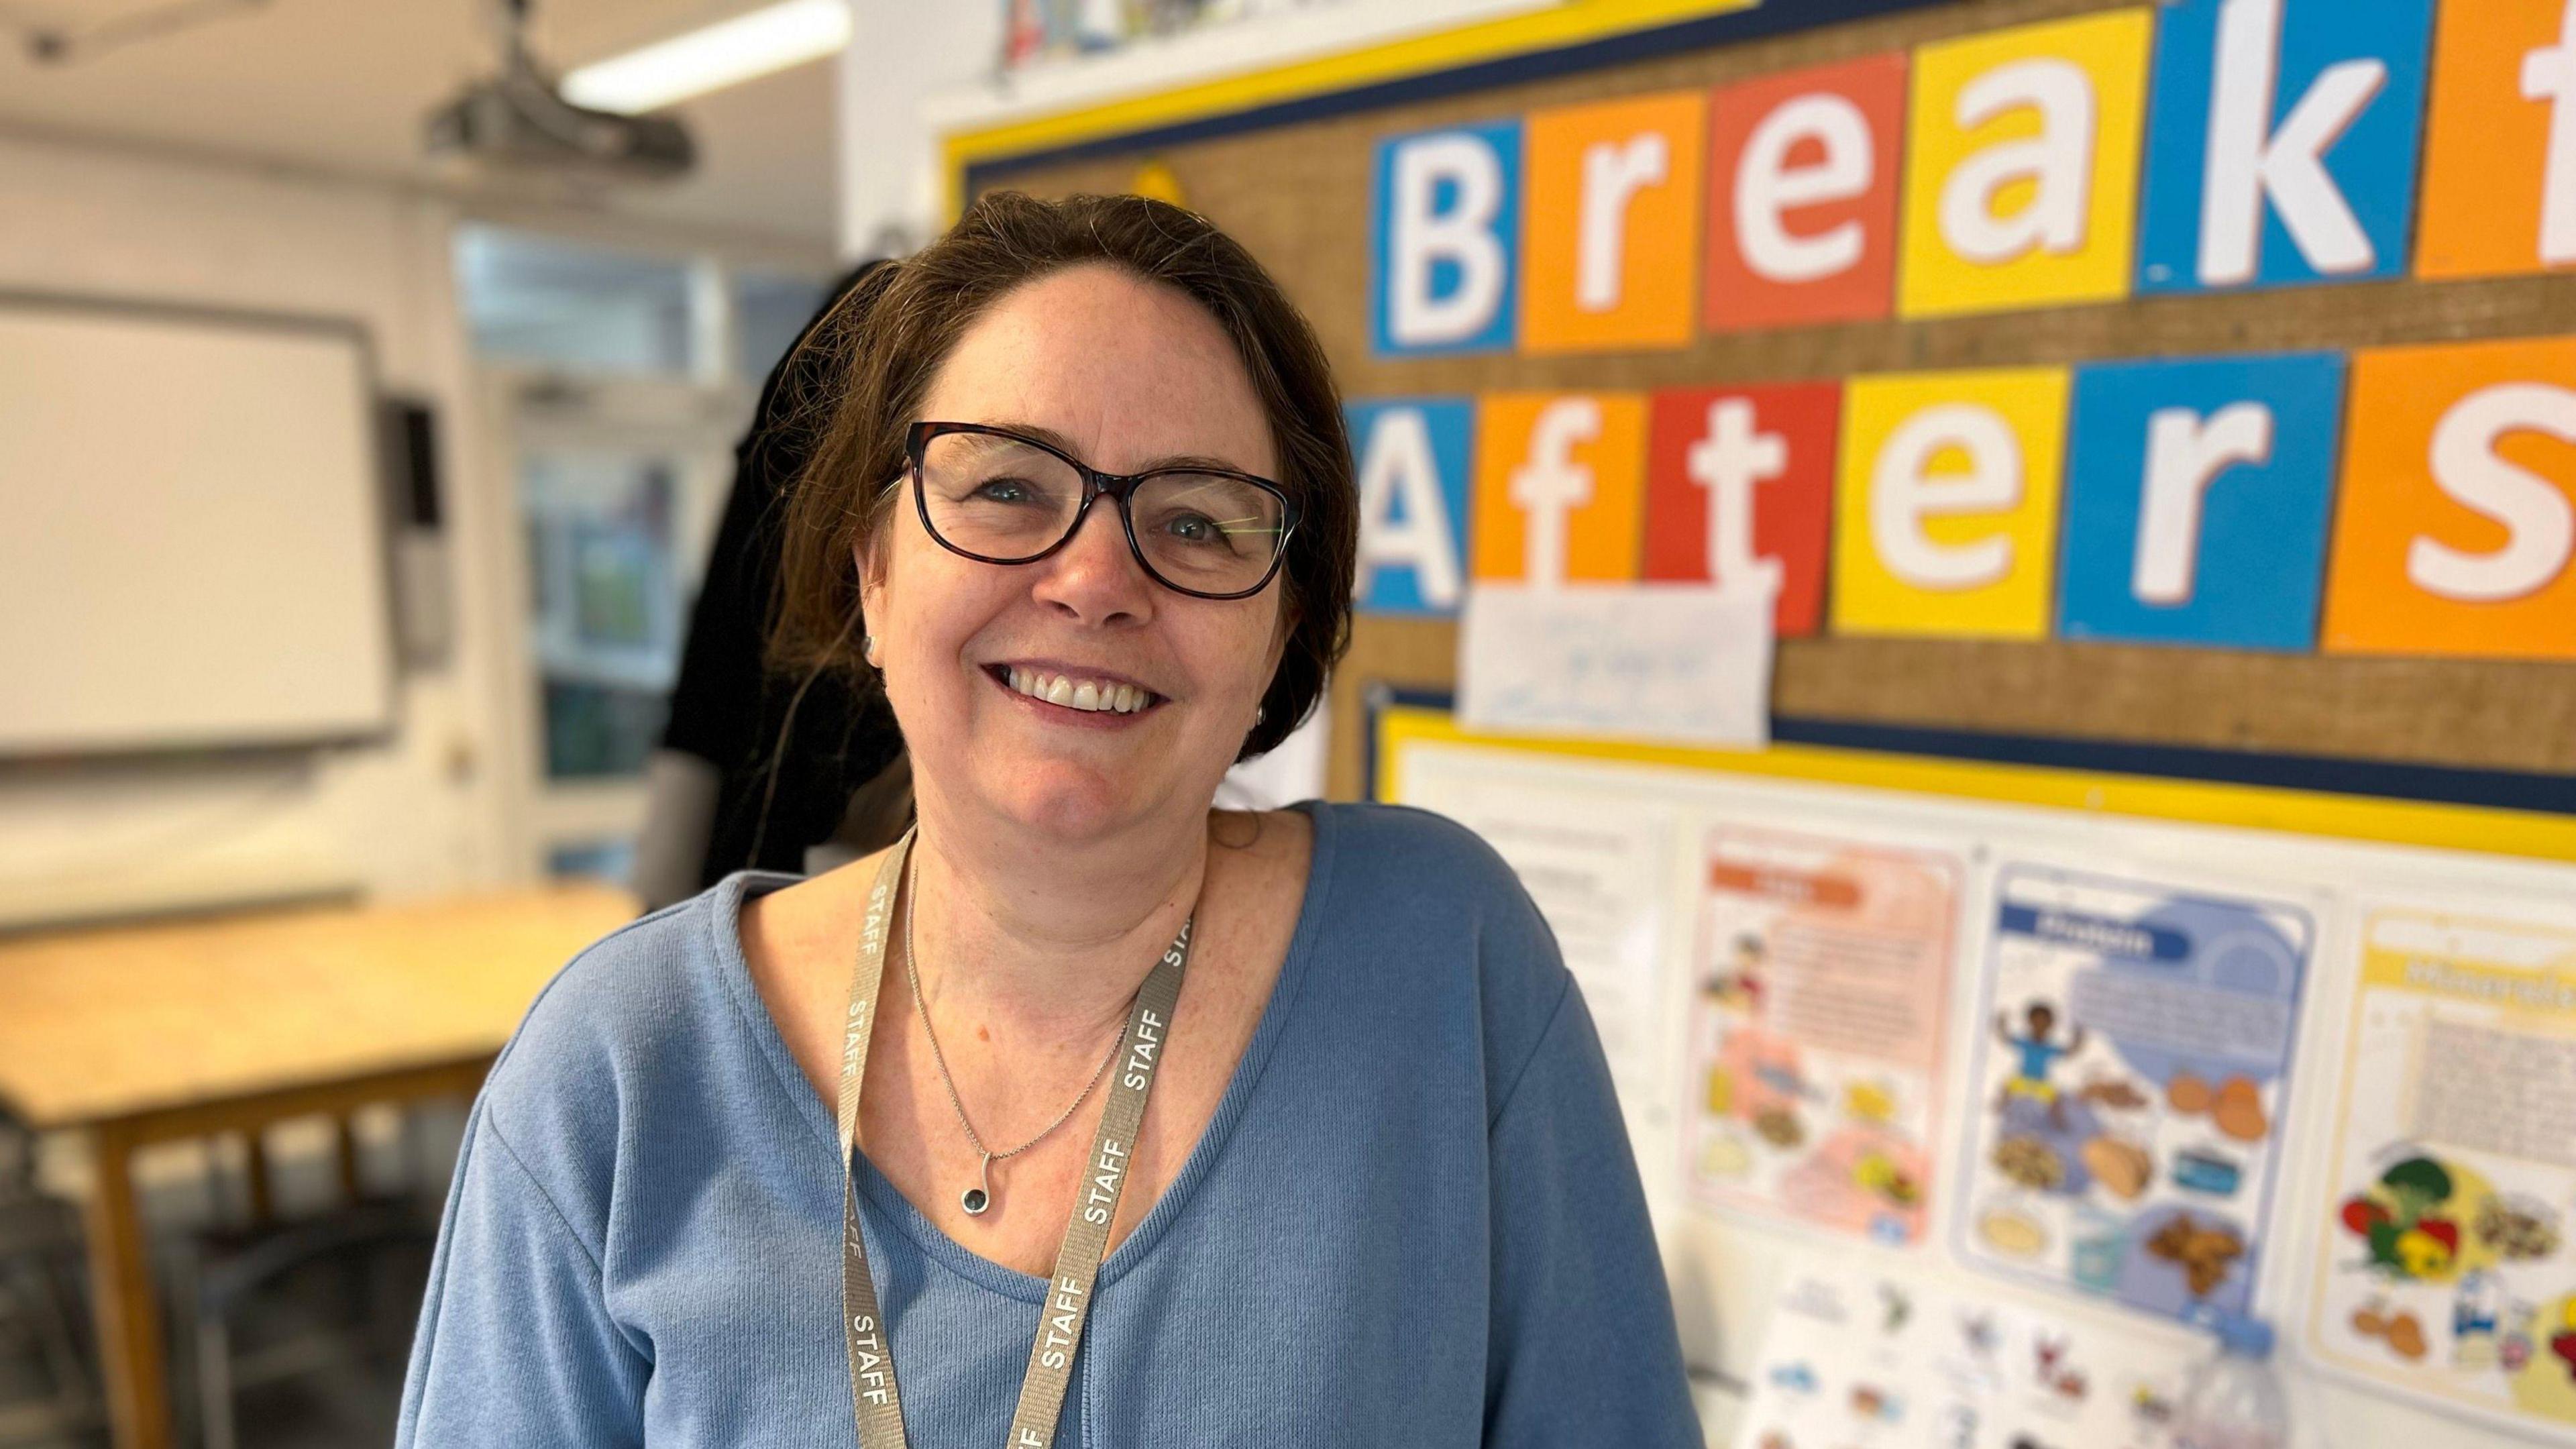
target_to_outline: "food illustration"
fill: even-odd
[[[2212,1123],[2223,1133],[2239,1142],[2258,1142],[2269,1134],[2269,1120],[2264,1111],[2259,1086],[2247,1077],[2233,1076],[2222,1082],[2211,1116]]]
[[[2338,1213],[2343,1226],[2366,1243],[2370,1265],[2393,1277],[2406,1280],[2446,1281],[2456,1274],[2462,1249],[2462,1233],[2453,1203],[2456,1182],[2450,1170],[2431,1156],[2411,1156],[2388,1168],[2369,1192],[2348,1198]]]
[[[2085,1143],[2080,1153],[2081,1161],[2108,1193],[2124,1201],[2134,1201],[2144,1192],[2153,1176],[2153,1161],[2145,1150],[2132,1142],[2108,1136],[2098,1136]]]
[[[1797,1147],[1805,1140],[1805,1130],[1796,1113],[1786,1108],[1774,1106],[1757,1111],[1753,1119],[1754,1131],[1773,1147],[1785,1150]]]
[[[2081,1100],[2094,1105],[2122,1111],[2136,1110],[2148,1106],[2151,1099],[2132,1082],[2116,1078],[2096,1078],[2087,1082],[2078,1094]]]
[[[1998,1251],[2017,1257],[2034,1257],[2047,1246],[2049,1238],[2045,1228],[2027,1214],[2008,1207],[1998,1207],[1987,1212],[1978,1220],[1978,1231],[1981,1237]]]
[[[2384,1338],[2392,1352],[2405,1359],[2418,1361],[2427,1355],[2428,1347],[2421,1321],[2410,1311],[2386,1312],[2383,1301],[2375,1300],[2355,1311],[2351,1320],[2352,1329],[2363,1338]]]
[[[1844,1096],[1844,1110],[1853,1120],[1874,1126],[1886,1124],[1896,1118],[1897,1100],[1894,1089],[1882,1082],[1855,1081],[1846,1085]]]
[[[2208,1150],[2187,1150],[2176,1154],[2172,1166],[2171,1178],[2176,1185],[2213,1197],[2231,1197],[2239,1188],[2242,1170],[2230,1159]]]
[[[2547,1205],[2529,1197],[2489,1196],[2480,1204],[2472,1221],[2472,1231],[2506,1261],[2527,1261],[2547,1258],[2557,1251],[2561,1243],[2557,1215]]]
[[[1996,1144],[1992,1158],[1994,1167],[2008,1179],[2023,1186],[2044,1191],[2055,1189],[2065,1181],[2067,1174],[2065,1160],[2043,1140],[2029,1136],[2006,1137]]]
[[[2216,1221],[2202,1222],[2183,1212],[2146,1239],[2145,1250],[2151,1257],[2178,1266],[2193,1297],[2204,1298],[2216,1289],[2245,1250],[2244,1239],[2234,1227]]]
[[[2572,1295],[2558,1305],[2548,1342],[2550,1352],[2562,1368],[2572,1376],[2576,1376],[2576,1295]]]
[[[1912,1207],[1921,1201],[1920,1189],[1912,1177],[1884,1153],[1873,1152],[1863,1156],[1854,1167],[1853,1177],[1857,1185],[1899,1207]]]
[[[1752,1163],[1751,1151],[1741,1139],[1730,1134],[1719,1134],[1711,1137],[1704,1146],[1699,1163],[1700,1171],[1711,1178],[1729,1178],[1739,1176],[1750,1170]]]
[[[2166,1089],[2166,1104],[2173,1113],[2187,1117],[2205,1114],[2222,1134],[2238,1142],[2259,1142],[2269,1135],[2270,1121],[2263,1104],[2261,1085],[2245,1075],[2230,1075],[2214,1086],[2197,1075],[2182,1071],[2169,1080]]]

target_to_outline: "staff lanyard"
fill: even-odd
[[[1044,1449],[1051,1444],[1070,1381],[1070,1369],[1086,1324],[1095,1282],[1169,1029],[1190,950],[1194,913],[1141,985],[1131,1011],[1082,1186],[1059,1250],[1005,1449]],[[914,834],[910,831],[889,852],[869,895],[851,985],[838,1094],[838,1140],[844,1168],[843,1327],[861,1449],[909,1449],[890,1345],[869,1266],[855,1198],[855,1145],[861,1089],[883,971],[889,926]]]

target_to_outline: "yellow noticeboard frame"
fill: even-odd
[[[1464,728],[1445,710],[1396,702],[1372,712],[1367,789],[1373,799],[1391,799],[1404,750],[1418,744],[1466,745],[1554,757],[1685,768],[1771,781],[1839,785],[2194,824],[2277,831],[2354,841],[2525,857],[2576,864],[2576,816],[2434,801],[1791,744],[1753,751],[1481,733]]]

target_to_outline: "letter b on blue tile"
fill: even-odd
[[[2076,370],[2064,520],[2060,632],[2061,637],[2297,651],[2314,646],[2339,434],[2345,360],[2338,354],[2316,353],[2098,365]]]
[[[1372,216],[1372,342],[1380,355],[1411,355],[1492,351],[1509,348],[1515,335],[1521,170],[1521,123],[1510,120],[1392,137],[1377,147]]]
[[[1346,407],[1361,513],[1355,601],[1362,612],[1436,617],[1455,615],[1461,602],[1465,573],[1474,403],[1467,398],[1424,398],[1354,402]]]
[[[2160,7],[2151,96],[2139,247],[2139,292],[2180,292],[2398,276],[2405,268],[2425,91],[2432,0],[2180,0]]]

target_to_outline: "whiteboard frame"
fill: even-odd
[[[168,322],[206,329],[298,334],[349,343],[354,352],[359,380],[358,403],[371,446],[372,476],[365,503],[372,525],[382,586],[378,619],[387,665],[374,719],[351,729],[284,732],[275,735],[174,737],[118,743],[66,740],[52,745],[0,744],[0,767],[71,760],[115,760],[390,745],[400,730],[398,702],[404,670],[395,595],[399,565],[393,504],[390,441],[381,406],[387,394],[372,331],[357,317],[236,308],[168,300],[0,287],[0,314],[52,313]]]

